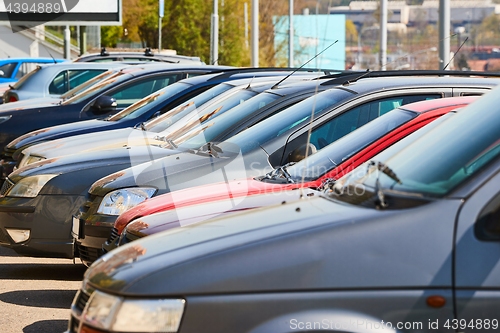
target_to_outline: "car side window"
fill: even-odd
[[[0,66],[1,75],[0,76],[2,78],[9,78],[13,75],[12,74],[18,63],[16,62],[12,63],[10,63]]]
[[[316,148],[320,149],[344,136],[369,122],[382,115],[402,105],[418,101],[430,99],[439,98],[441,95],[415,95],[413,96],[399,96],[372,101],[353,108],[348,110],[327,122],[312,130],[311,135],[311,142]]]
[[[116,99],[118,108],[123,108],[128,106],[134,103],[148,95],[178,80],[181,74],[170,74],[165,76],[159,76],[151,77],[137,81],[124,87],[120,88],[108,95]]]
[[[49,94],[62,94],[65,92],[65,88],[67,81],[68,71],[64,70],[56,75],[49,85]]]
[[[68,70],[69,89],[66,88],[64,92],[65,92],[76,87],[77,86],[86,82],[98,75],[106,71],[104,70],[70,70],[69,72]]]
[[[488,241],[500,241],[500,192],[483,208],[476,221],[474,229],[476,237],[481,240]]]

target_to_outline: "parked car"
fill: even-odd
[[[30,155],[30,164],[17,170],[11,174],[0,191],[5,197],[0,197],[0,207],[10,207],[17,211],[23,211],[27,208],[20,207],[14,208],[18,204],[8,198],[11,190],[12,179],[17,174],[27,175],[25,171],[29,173],[41,171],[54,175],[55,169],[59,169],[57,179],[64,182],[56,186],[70,187],[66,190],[55,192],[66,194],[51,198],[57,201],[62,200],[70,205],[53,202],[52,208],[57,210],[57,215],[48,212],[35,212],[35,217],[40,223],[32,230],[29,245],[20,247],[16,245],[12,247],[24,255],[66,257],[72,258],[74,254],[73,242],[70,235],[72,215],[77,213],[79,207],[84,203],[85,195],[93,182],[106,175],[130,166],[134,162],[145,162],[150,160],[152,156],[164,156],[173,154],[177,151],[163,147],[164,141],[160,141],[159,145],[138,146],[130,147],[126,144],[122,147],[115,149],[104,149],[100,151],[83,152],[80,148],[72,151],[79,153],[45,160],[35,155]],[[38,193],[30,192],[29,197],[25,203],[37,201],[43,197],[49,199],[42,191],[38,197]],[[43,241],[38,243],[39,238],[48,232],[52,240],[49,245]],[[140,128],[133,130],[136,138],[141,139],[144,132]],[[76,141],[84,141],[89,144],[90,139],[77,138]],[[36,179],[39,177],[33,174],[27,178]],[[102,136],[96,136],[94,142],[99,141]],[[71,181],[63,181],[64,177],[70,177]],[[250,119],[240,125],[250,124]],[[229,133],[235,128],[225,131]],[[249,109],[256,112],[254,107]],[[76,190],[79,194],[73,195]],[[53,141],[57,146],[57,140]],[[13,192],[16,197],[20,196]],[[130,154],[134,155],[132,160]]]
[[[210,218],[298,199],[302,196],[312,196],[317,194],[312,190],[323,190],[339,178],[401,139],[451,111],[465,106],[479,97],[469,96],[467,97],[453,97],[423,101],[405,105],[383,115],[332,143],[316,153],[292,165],[280,167],[263,176],[187,188],[151,198],[124,212],[117,218],[110,236],[103,246],[103,252],[109,252],[119,244],[124,244],[142,237],[180,226],[198,223]]]
[[[9,82],[15,82],[28,73],[34,69],[37,65],[42,64],[52,64],[67,61],[63,59],[43,58],[38,58],[9,58],[0,60],[0,83]]]
[[[108,131],[99,135],[90,134],[74,136],[34,145],[25,149],[19,154],[17,167],[21,168],[35,161],[59,157],[72,154],[76,151],[88,153],[92,151],[100,151],[119,148],[124,156],[128,156],[129,152],[123,149],[147,145],[160,146],[161,156],[173,154],[179,152],[175,147],[170,146],[174,141],[178,143],[188,139],[192,132],[197,133],[204,124],[211,121],[245,101],[251,99],[244,107],[245,113],[238,108],[237,115],[242,119],[249,115],[258,115],[260,109],[279,95],[274,95],[270,98],[263,99],[259,98],[255,103],[253,97],[280,81],[282,77],[272,77],[250,78],[221,83],[197,96],[193,99],[162,115],[133,128]],[[241,119],[241,123],[235,122],[233,127],[226,124],[215,127],[220,136],[232,132],[238,127],[245,128],[245,123]],[[306,79],[310,81],[314,77],[300,75],[289,79],[292,82],[299,80],[302,86]],[[194,107],[196,101],[206,100],[204,104]],[[152,149],[148,155],[153,153]]]
[[[85,263],[93,262],[101,253],[103,243],[108,239],[118,215],[148,198],[173,191],[212,183],[261,176],[276,168],[299,160],[331,143],[379,116],[399,106],[422,100],[481,93],[490,90],[484,86],[480,88],[474,84],[484,85],[488,80],[478,78],[409,77],[402,80],[398,77],[380,77],[363,79],[328,90],[291,107],[285,112],[279,113],[223,141],[210,134],[217,127],[205,125],[206,129],[178,146],[182,149],[193,149],[184,153],[160,158],[151,153],[155,159],[147,164],[133,163],[132,167],[122,170],[96,181],[90,188],[87,202],[83,204],[73,223],[83,225],[75,242],[81,259]],[[217,117],[219,124],[234,113]],[[118,206],[114,203],[118,198],[127,204]],[[309,145],[306,140],[310,134],[311,138]],[[497,82],[493,79],[491,88]]]
[[[164,54],[153,53],[150,48],[146,48],[144,52],[132,51],[108,51],[103,47],[100,53],[84,54],[73,61],[76,62],[103,62],[126,61],[135,61],[158,62],[162,62],[180,64],[204,65],[205,63],[198,57]]]
[[[290,74],[290,70],[285,68],[281,69],[269,68],[237,68],[225,70],[221,73],[207,74],[187,78],[166,87],[158,91],[153,95],[148,96],[110,117],[77,122],[50,127],[27,133],[10,142],[0,156],[0,169],[3,180],[11,172],[18,161],[21,151],[30,146],[42,142],[82,134],[100,132],[115,129],[137,126],[178,106],[182,103],[190,104],[194,107],[205,103],[213,95],[209,94],[201,95],[201,93],[221,83],[251,77],[260,78],[258,77],[281,76]],[[328,71],[319,72],[301,71],[293,76],[308,75],[330,74]],[[223,85],[211,94],[221,94],[225,89],[230,89],[230,85]]]
[[[424,99],[466,94],[482,94],[496,84],[496,79],[437,77],[435,71],[433,77],[419,77],[402,79],[397,77],[363,79],[342,85],[341,78],[328,90],[313,98],[297,104],[281,112],[286,103],[277,96],[275,102],[264,101],[273,107],[260,112],[251,107],[253,118],[248,117],[249,113],[235,112],[236,108],[216,118],[209,130],[204,132],[211,141],[217,134],[216,129],[225,142],[214,147],[199,142],[200,138],[196,136],[186,142],[185,149],[195,148],[185,153],[151,161],[156,158],[174,153],[168,140],[157,146],[133,147],[64,156],[37,162],[17,170],[9,176],[2,189],[4,197],[0,198],[0,229],[9,228],[30,229],[30,239],[19,242],[1,243],[25,255],[72,257],[74,241],[70,235],[71,225],[80,223],[84,230],[78,240],[80,257],[85,261],[91,261],[98,257],[102,244],[108,237],[116,217],[125,209],[130,208],[147,197],[186,187],[216,182],[222,180],[248,177],[252,174],[262,175],[272,167],[285,164],[289,161],[289,152],[300,150],[306,139],[311,113],[315,109],[312,129],[319,129],[321,124],[328,126],[337,124],[348,131],[337,131],[325,139],[333,141],[396,106]],[[133,201],[126,201],[119,207],[109,206],[107,198],[103,204],[104,214],[100,208],[102,199],[111,197],[107,193],[114,193],[113,198],[121,202],[120,196],[133,195]],[[352,114],[367,109],[370,104],[375,111],[369,116],[352,123]],[[273,90],[274,95],[292,88],[293,83]],[[242,108],[252,101],[262,102],[261,94],[238,107]],[[293,95],[286,106],[298,101],[300,95]],[[27,213],[13,220],[12,211]],[[34,187],[26,187],[29,193],[23,190],[25,183],[34,181]],[[311,87],[309,82],[302,83],[315,91],[322,86],[318,80],[319,87]],[[158,181],[158,190],[151,191],[150,185]],[[305,93],[304,86],[300,85],[296,92]],[[249,126],[246,130],[231,138],[237,130],[243,130]],[[47,210],[31,210],[35,207],[47,207]],[[149,188],[145,190],[136,187],[143,184]],[[31,225],[31,219],[36,219],[39,223]],[[152,165],[139,165],[147,160]],[[55,197],[49,193],[61,193]],[[89,190],[90,185],[96,181],[95,185]],[[85,199],[87,191],[91,196]],[[138,166],[124,170],[132,165]],[[370,111],[363,111],[367,116]],[[83,212],[78,213],[79,206]]]
[[[186,66],[162,64],[148,64],[139,66],[134,66],[121,70],[118,75],[90,88],[83,92],[61,103],[48,102],[44,105],[22,109],[22,105],[0,105],[0,149],[17,137],[31,131],[50,126],[90,119],[100,118],[113,114],[152,93],[172,83],[191,75],[197,75],[224,69],[223,67],[215,66]]]
[[[64,62],[64,63],[45,65],[39,65],[14,84],[2,94],[4,103],[14,102],[33,98],[50,97],[59,97],[68,91],[88,81],[97,76],[114,68],[116,69],[125,67],[126,65],[118,63],[105,64],[79,63]]]
[[[474,102],[425,134],[414,140],[409,136],[338,181],[338,195],[313,197],[215,219],[196,225],[156,234],[119,248],[105,255],[87,270],[82,285],[72,304],[68,333],[95,332],[251,332],[289,333],[301,331],[358,332],[419,332],[424,333],[466,331],[487,332],[498,329],[498,290],[500,286],[500,190],[500,118],[498,112],[498,89]],[[364,191],[352,192],[355,187]]]

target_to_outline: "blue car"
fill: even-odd
[[[59,63],[67,60],[63,59],[41,58],[8,58],[0,60],[0,83],[11,82],[15,82],[21,78],[22,76],[36,68],[36,65],[41,64]]]

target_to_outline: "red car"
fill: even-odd
[[[328,180],[340,178],[388,147],[420,128],[441,116],[449,112],[465,106],[480,96],[469,96],[434,99],[402,106],[376,119],[296,164],[279,168],[261,177],[212,184],[176,191],[149,199],[120,215],[114,225],[113,233],[103,246],[104,251],[109,251],[118,245],[118,240],[125,227],[134,220],[142,218],[127,228],[127,238],[119,242],[125,242],[154,233],[182,225],[192,224],[219,215],[279,203],[284,201],[297,199],[304,195],[311,196]],[[146,216],[164,211],[160,219]]]

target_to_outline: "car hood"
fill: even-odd
[[[126,148],[135,146],[154,145],[162,146],[165,142],[153,139],[158,135],[156,133],[148,132],[130,128],[125,128],[107,131],[102,133],[90,133],[63,138],[46,142],[31,146],[23,150],[24,156],[33,155],[47,158],[51,158],[73,154],[76,152],[81,153],[87,153],[96,152],[104,150],[108,150]]]
[[[101,120],[86,120],[55,126],[53,126],[30,132],[19,137],[7,145],[6,148],[12,150],[16,150],[22,147],[42,142],[60,138],[60,137],[67,136],[84,134],[86,132],[92,132],[105,130],[115,125],[115,122],[109,122]]]
[[[200,223],[209,219],[229,215],[251,209],[280,204],[301,199],[303,197],[309,197],[321,195],[321,192],[308,188],[300,189],[296,188],[293,190],[282,190],[278,192],[244,196],[220,198],[216,200],[201,202],[187,206],[180,207],[141,217],[132,222],[126,226],[127,233],[131,233],[139,237],[143,237],[147,236],[178,227],[183,227],[194,224]]]
[[[140,165],[136,164],[130,168],[120,171],[119,175],[110,175],[93,184],[89,192],[94,195],[104,196],[108,192],[121,188],[140,186],[150,186],[158,189],[157,194],[162,194],[195,186],[247,178],[259,175],[264,171],[253,167],[256,160],[260,160],[259,165],[267,164],[267,155],[262,149],[258,149],[249,154],[243,155],[237,145],[227,144],[224,148],[224,153],[214,156],[202,151],[181,153],[157,159]]]
[[[412,210],[390,210],[380,211],[331,201],[322,197],[314,197],[280,205],[256,209],[221,218],[156,234],[131,243],[110,252],[94,263],[86,273],[84,286],[124,295],[163,296],[256,292],[266,292],[371,288],[407,288],[411,286],[421,288],[451,288],[452,255],[455,213],[460,207],[460,200],[441,200]],[[438,225],[435,220],[431,216],[440,216]]]
[[[271,198],[282,198],[280,202],[286,199],[286,194],[291,193],[289,190],[296,189],[304,185],[299,183],[282,184],[270,183],[257,180],[252,178],[224,182],[220,182],[206,185],[191,187],[157,196],[147,200],[121,214],[117,219],[114,226],[120,233],[127,224],[134,219],[156,213],[188,207],[196,207],[200,204],[210,204],[221,201],[229,200],[233,205],[237,205],[242,201],[248,202],[248,197],[260,194],[272,193]]]
[[[52,107],[58,105],[62,99],[48,97],[46,98],[37,98],[2,104],[0,106],[0,115],[7,115],[14,114],[17,112],[22,111],[26,109],[42,108],[47,107]]]
[[[9,175],[9,179],[16,183],[21,178],[33,175],[44,174],[60,174],[112,165],[126,165],[122,168],[130,167],[134,163],[140,164],[151,160],[151,158],[157,158],[164,157],[178,152],[174,150],[165,149],[153,146],[139,146],[110,150],[105,150],[97,152],[79,153],[48,159],[33,163],[18,169]]]

